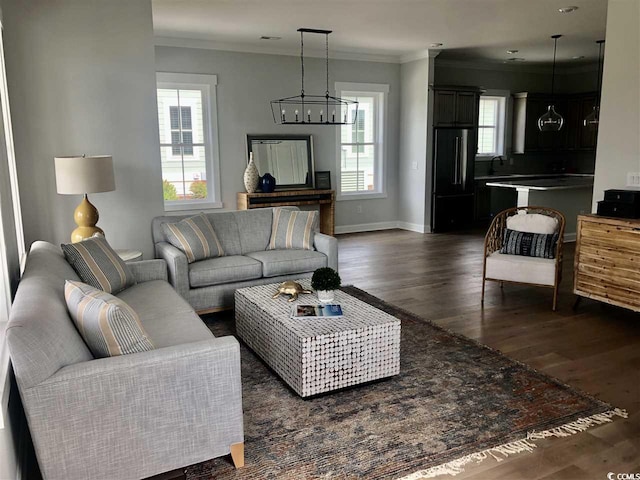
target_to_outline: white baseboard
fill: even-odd
[[[354,233],[386,230],[393,229],[399,229],[411,231],[419,233],[430,233],[430,228],[425,225],[396,221],[391,221],[389,222],[380,222],[364,224],[360,224],[337,226],[335,228],[335,233],[338,234]]]
[[[563,240],[565,243],[568,242],[575,242],[576,240],[577,234],[574,232],[570,233],[565,233],[564,236]]]
[[[426,225],[399,221],[398,224],[398,228],[419,233],[430,233],[430,227]]]
[[[375,231],[394,229],[399,228],[398,222],[393,221],[391,222],[380,222],[364,224],[359,224],[339,226],[335,226],[335,233],[338,234],[353,233]]]

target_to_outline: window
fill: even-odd
[[[388,85],[370,84],[336,83],[336,94],[344,99],[359,101],[357,111],[354,105],[350,105],[341,112],[341,118],[347,118],[352,122],[355,118],[354,124],[342,125],[338,133],[337,171],[338,175],[338,200],[361,198],[365,196],[369,198],[386,196],[385,185],[385,167],[384,163],[385,155],[385,126],[386,96],[389,89]]]
[[[501,95],[482,95],[480,98],[479,110],[478,135],[478,156],[483,157],[490,157],[504,154],[505,138],[505,111],[506,97]]]
[[[170,211],[221,207],[219,173],[219,154],[216,110],[216,91],[217,77],[213,75],[204,75],[169,73],[157,73],[157,99],[163,187],[165,210]]]

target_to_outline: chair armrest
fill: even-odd
[[[169,281],[177,292],[184,298],[188,298],[189,285],[188,272],[188,263],[186,255],[176,247],[166,242],[160,242],[156,244],[156,256],[165,260],[168,268]]]
[[[327,266],[337,271],[338,269],[338,242],[336,238],[322,233],[315,233],[314,238],[314,246],[317,251],[323,253],[327,256],[328,260]]]
[[[175,468],[229,453],[230,444],[244,442],[239,344],[234,337],[221,337],[193,343],[163,348],[151,351],[78,363],[61,369],[45,381],[22,392],[31,430],[45,478],[138,478],[149,475],[144,464],[150,463],[161,472],[164,467]]]
[[[161,259],[156,259],[154,260],[147,260],[127,263],[127,265],[134,275],[136,282],[141,283],[154,280],[161,280],[168,281],[167,269],[167,265],[165,261]]]

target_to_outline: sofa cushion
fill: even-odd
[[[171,244],[185,253],[188,263],[192,263],[196,261],[208,258],[223,256],[225,253],[213,227],[205,214],[200,214],[195,216],[186,218],[176,223],[164,223],[163,229],[167,239]]]
[[[506,229],[504,235],[503,244],[500,253],[544,258],[551,259],[555,258],[555,252],[558,239],[558,234],[541,234],[525,232],[520,232]]]
[[[147,335],[136,312],[124,301],[108,293],[81,282],[66,280],[65,285],[65,298],[71,317],[94,357],[101,358],[153,350],[154,346]]]
[[[318,268],[327,266],[327,257],[322,253],[310,250],[268,250],[261,252],[255,252],[247,254],[247,256],[256,259],[262,263],[262,275],[265,277],[270,277],[315,271]]]
[[[499,253],[495,252],[486,258],[486,277],[493,279],[518,282],[530,283],[542,285],[554,285],[555,275],[555,267],[556,263],[555,259],[549,259],[534,257],[529,257]]]
[[[279,208],[273,209],[273,216],[271,236],[267,250],[288,249],[299,249],[312,250],[314,237],[315,226],[318,221],[318,213],[315,211],[298,211]]]
[[[238,255],[203,260],[190,265],[189,270],[189,280],[191,287],[199,287],[229,283],[261,278],[262,274],[262,264],[258,261],[247,256]]]
[[[138,284],[122,292],[118,296],[135,310],[138,314],[142,324],[153,344],[158,348],[184,344],[209,339],[214,336],[188,303],[176,293],[169,283],[160,280],[156,280]]]
[[[271,236],[273,216],[273,208],[259,208],[255,209],[233,212],[240,236],[242,250],[240,253],[244,255],[256,251],[263,251],[267,249]]]
[[[87,239],[81,242],[61,245],[62,249],[67,260],[78,274],[84,283],[88,284],[107,293],[115,294],[124,289],[136,283],[134,275],[126,264],[110,246],[104,237],[96,236]]]
[[[506,225],[508,229],[516,231],[543,234],[552,234],[556,232],[559,225],[558,220],[554,217],[542,214],[529,214],[519,210],[518,214],[508,217],[506,221]]]

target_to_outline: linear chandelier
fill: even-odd
[[[354,124],[357,118],[358,102],[353,100],[348,100],[337,97],[331,96],[329,92],[329,70],[328,35],[333,31],[307,28],[299,28],[301,51],[301,90],[300,95],[282,98],[270,102],[273,119],[276,124],[289,125],[343,125]],[[326,68],[326,90],[324,95],[305,95],[304,40],[304,33],[325,34]],[[348,115],[351,109],[352,114]]]

